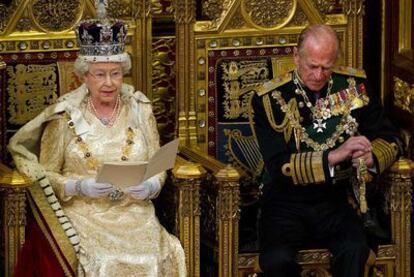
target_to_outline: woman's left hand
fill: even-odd
[[[127,188],[127,190],[131,196],[135,198],[140,200],[144,200],[153,199],[157,197],[161,189],[161,185],[158,176],[154,176],[138,185]]]

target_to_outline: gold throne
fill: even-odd
[[[202,164],[210,177],[200,186],[201,220],[201,260],[204,276],[256,276],[259,272],[257,249],[253,252],[255,245],[246,242],[246,236],[254,236],[255,230],[246,231],[245,216],[254,209],[258,198],[258,187],[254,185],[255,178],[263,164],[257,153],[257,145],[249,125],[249,99],[256,86],[292,68],[292,52],[301,29],[310,24],[319,23],[331,25],[336,31],[341,42],[343,52],[341,64],[357,68],[363,68],[363,1],[271,1],[237,0],[233,1],[207,1],[198,9],[185,1],[179,1],[186,16],[176,21],[176,32],[183,35],[178,36],[177,63],[181,82],[178,82],[179,97],[178,126],[179,136],[185,146],[181,150],[181,155],[187,159]],[[392,234],[389,244],[381,245],[368,262],[373,265],[376,276],[410,276],[410,230],[412,161],[402,159],[393,166],[383,179],[386,184]],[[299,252],[297,259],[302,268],[302,276],[330,276],[329,269],[330,253],[325,249],[312,249]],[[249,220],[249,225],[255,225],[255,216]]]
[[[11,158],[6,149],[7,142],[17,129],[34,117],[48,105],[54,103],[59,96],[76,88],[81,83],[73,73],[73,65],[78,49],[74,28],[81,19],[95,17],[94,0],[62,1],[42,1],[25,0],[21,1],[1,1],[0,6],[0,207],[0,228],[2,232],[0,242],[0,276],[12,276],[19,252],[25,240],[26,226],[28,204],[26,190],[32,184],[23,176],[13,169]],[[175,63],[175,40],[173,36],[152,30],[154,25],[161,26],[166,21],[174,22],[174,3],[170,1],[109,1],[109,16],[125,20],[128,24],[127,50],[132,58],[132,71],[124,80],[147,94],[152,101],[162,141],[166,142],[174,138],[175,118],[174,98],[176,97],[174,69]],[[187,271],[189,276],[199,276],[199,213],[198,193],[201,180],[206,172],[201,166],[185,160],[179,157],[173,170],[169,172],[168,180],[157,203],[157,212],[165,227],[179,238],[185,251]]]

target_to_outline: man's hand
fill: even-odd
[[[368,155],[368,153],[371,153],[371,144],[369,140],[364,136],[355,136],[348,139],[340,146],[336,149],[331,151],[328,155],[328,159],[329,165],[334,166],[338,164],[343,161],[349,160],[349,159],[353,158],[354,152],[356,156],[360,157],[364,155]],[[371,156],[372,161],[372,153]],[[367,166],[369,166],[368,164],[367,162]]]
[[[357,168],[359,164],[359,159],[363,159],[367,167],[368,168],[372,168],[374,164],[373,156],[372,151],[365,152],[361,151],[357,151],[353,153],[352,158],[352,163],[353,167]]]

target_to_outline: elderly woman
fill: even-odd
[[[82,86],[60,98],[57,103],[47,108],[38,116],[19,130],[11,140],[9,147],[18,169],[38,184],[30,189],[30,203],[36,219],[65,275],[108,276],[185,276],[184,253],[179,241],[163,228],[156,217],[151,199],[157,196],[165,179],[165,173],[158,174],[144,182],[122,191],[111,184],[96,182],[97,169],[103,162],[124,161],[147,161],[159,147],[159,137],[150,101],[142,93],[123,83],[123,75],[131,68],[131,60],[125,51],[126,25],[119,21],[111,21],[104,17],[99,20],[90,20],[81,23],[77,31],[81,48],[79,56],[75,63],[75,71],[84,82]],[[47,277],[47,259],[32,260],[38,254],[26,253],[19,263],[22,267],[36,263],[34,271],[43,272]],[[23,247],[23,252],[36,249],[32,247]],[[33,274],[16,269],[23,274]]]

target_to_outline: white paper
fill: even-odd
[[[140,184],[140,183],[157,174],[166,170],[173,168],[178,150],[179,143],[179,139],[176,139],[166,144],[158,150],[148,162],[139,161],[137,162],[105,162],[97,174],[97,182],[105,183],[110,183],[115,186],[120,188],[124,188]]]

